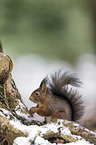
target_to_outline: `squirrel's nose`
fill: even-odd
[[[29,98],[33,103],[34,101],[34,97],[30,96]]]
[[[30,95],[29,99],[32,100],[32,97]]]

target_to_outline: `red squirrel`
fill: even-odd
[[[81,117],[83,114],[83,108],[84,108],[82,104],[83,103],[81,97],[76,90],[74,90],[68,86],[70,85],[75,87],[79,87],[81,83],[77,77],[76,78],[74,74],[68,74],[70,73],[66,72],[62,74],[60,73],[62,72],[58,71],[51,75],[51,79],[48,79],[48,77],[45,77],[42,81],[39,88],[34,91],[29,98],[32,102],[37,103],[38,106],[36,107],[31,107],[29,112],[31,113],[29,114],[34,114],[35,112],[41,116],[42,116],[46,117],[47,123],[48,121],[49,117],[51,121],[54,121],[58,119],[65,119],[73,121],[78,121]]]

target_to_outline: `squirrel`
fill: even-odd
[[[77,91],[72,89],[73,88],[69,86],[79,87],[81,83],[81,81],[79,81],[79,78],[75,77],[75,74],[69,74],[69,72],[64,72],[66,73],[61,74],[61,71],[59,71],[52,74],[50,76],[51,80],[49,80],[48,76],[43,79],[41,83],[39,88],[34,91],[29,98],[32,102],[37,103],[37,107],[31,107],[29,111],[31,115],[32,114],[36,113],[39,114],[41,116],[45,117],[47,122],[52,121],[54,122],[55,121],[58,119],[66,119],[70,121],[78,121],[81,117],[83,114],[83,108],[84,110],[83,102],[81,98],[81,94],[80,96]]]

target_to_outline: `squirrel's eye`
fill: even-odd
[[[38,96],[41,94],[38,92],[37,91],[35,95]]]

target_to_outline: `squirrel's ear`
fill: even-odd
[[[43,93],[47,94],[46,93],[47,91],[47,87],[46,84],[43,84],[41,88]]]

